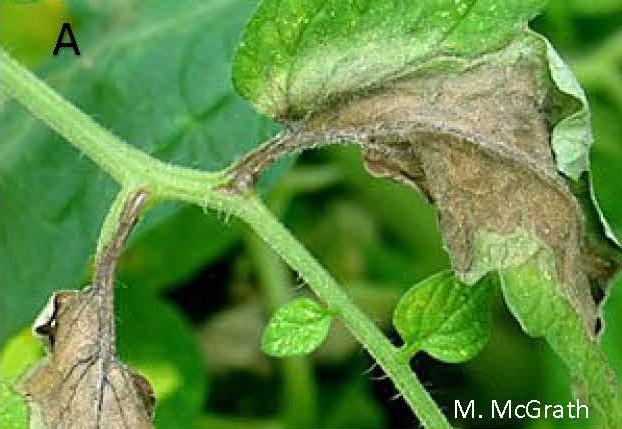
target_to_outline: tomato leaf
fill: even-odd
[[[421,350],[442,361],[450,363],[459,363],[473,358],[487,343],[490,335],[491,321],[490,303],[492,287],[492,282],[488,276],[474,285],[467,285],[457,280],[452,272],[441,272],[426,279],[415,285],[403,295],[395,309],[393,317],[393,323],[404,342],[404,349],[410,354]]]
[[[509,308],[521,324],[525,332],[532,336],[544,338],[555,352],[559,355],[570,371],[571,376],[578,382],[578,394],[588,400],[591,405],[598,410],[609,428],[618,428],[622,423],[622,404],[615,376],[599,346],[598,342],[585,327],[581,319],[569,301],[560,298],[559,290],[565,287],[556,280],[556,275],[550,271],[555,267],[551,251],[541,250],[522,266],[500,271],[501,284],[504,296]]]
[[[319,347],[326,337],[333,317],[327,310],[314,300],[307,298],[299,298],[277,309],[270,320],[264,332],[261,342],[261,348],[266,354],[276,357],[283,357],[303,355],[307,354]]]
[[[359,0],[348,1],[332,0],[262,0],[245,30],[233,64],[234,84],[238,92],[250,100],[258,110],[274,118],[298,117],[325,104],[340,95],[357,92],[414,70],[434,56],[448,56],[468,58],[499,48],[510,40],[529,18],[537,14],[546,2],[542,0],[513,0],[501,2],[494,0],[456,0],[404,2]]]
[[[315,2],[263,0],[248,26],[234,61],[234,85],[259,110],[288,124],[294,132],[288,141],[263,148],[255,159],[268,159],[288,144],[298,150],[321,144],[355,142],[362,146],[366,169],[372,174],[404,183],[421,192],[438,210],[443,237],[456,277],[472,286],[490,272],[513,273],[544,252],[552,259],[537,270],[538,286],[561,320],[566,335],[576,335],[587,356],[598,356],[599,309],[622,262],[622,253],[595,200],[589,170],[589,153],[592,142],[589,105],[577,79],[546,39],[527,28],[527,22],[545,2],[488,1],[399,3],[385,1]],[[596,378],[574,351],[552,334],[531,327],[538,317],[516,302],[517,292],[509,293],[506,281],[506,300],[529,334],[544,336],[575,374],[585,380],[591,398],[600,404],[605,415],[613,415],[612,403],[594,391],[612,392],[605,377]],[[595,358],[604,374],[608,371],[604,360]],[[421,338],[416,335],[407,343],[416,344]],[[401,331],[409,327],[399,318]]]

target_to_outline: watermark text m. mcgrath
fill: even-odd
[[[488,407],[481,408],[476,405],[475,400],[471,400],[466,403],[456,400],[454,402],[454,418],[459,419],[482,419],[486,417],[493,419],[562,419],[566,418],[571,419],[589,419],[589,407],[578,399],[564,404],[546,404],[538,400],[531,400],[525,403],[518,403],[511,400],[502,401],[492,400]]]

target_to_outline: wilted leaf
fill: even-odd
[[[587,157],[592,142],[587,103],[577,80],[545,39],[527,29],[527,19],[538,11],[543,2],[421,2],[393,7],[391,2],[348,2],[306,3],[264,0],[251,21],[234,63],[235,87],[259,109],[289,124],[288,132],[240,161],[235,179],[254,176],[266,164],[281,154],[325,144],[354,142],[362,147],[367,170],[375,176],[390,178],[419,190],[438,210],[445,245],[458,278],[472,285],[492,270],[506,271],[526,264],[542,251],[552,255],[551,265],[540,273],[554,300],[569,311],[564,313],[597,352],[596,335],[600,329],[599,309],[609,283],[622,262],[620,251],[592,196]],[[592,383],[589,388],[611,389]],[[370,17],[367,12],[383,10]]]
[[[568,288],[564,292],[582,316],[588,329],[594,329],[596,322],[598,297],[616,267],[615,250],[597,220],[588,225],[596,230],[587,235],[584,220],[581,204],[594,212],[589,199],[575,197],[573,190],[559,172],[550,144],[550,131],[546,111],[562,111],[567,107],[557,104],[561,96],[548,80],[547,48],[539,37],[525,33],[521,38],[499,52],[469,62],[440,59],[413,74],[387,83],[361,95],[343,100],[299,123],[299,128],[287,139],[301,146],[336,140],[354,140],[363,146],[366,168],[374,175],[388,177],[418,189],[434,203],[439,211],[445,246],[449,250],[454,270],[466,283],[474,283],[489,271],[503,267],[522,264],[535,250],[523,247],[522,231],[532,231],[559,256],[558,270]],[[567,132],[559,132],[560,144],[572,145]],[[597,236],[604,247],[588,237]],[[589,142],[577,141],[583,147],[589,147]],[[582,244],[586,239],[591,247],[585,248]]]
[[[261,347],[264,352],[275,357],[282,357],[308,354],[317,348],[326,338],[333,316],[317,302],[308,298],[299,298],[279,308],[273,315],[264,332],[261,343]]]
[[[491,315],[490,303],[492,283],[488,277],[473,285],[467,285],[458,281],[451,272],[443,272],[428,278],[417,284],[404,294],[394,311],[393,323],[404,342],[404,347],[409,356],[421,350],[442,361],[452,363],[463,362],[472,358],[486,345],[490,335]]]
[[[30,427],[39,429],[64,428],[85,428],[128,429],[153,428],[151,421],[154,408],[154,396],[148,381],[112,356],[108,359],[102,355],[99,342],[102,326],[99,319],[100,300],[95,287],[80,292],[72,291],[54,293],[48,305],[39,316],[34,326],[35,332],[43,338],[50,350],[50,355],[37,367],[29,373],[19,385],[19,391],[26,396],[30,409]],[[101,401],[97,400],[101,391]]]

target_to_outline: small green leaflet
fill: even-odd
[[[405,343],[404,349],[409,356],[421,350],[442,361],[450,363],[458,363],[471,359],[481,351],[489,339],[491,323],[490,302],[493,283],[488,276],[473,285],[467,285],[457,280],[452,272],[444,271],[428,278],[415,285],[403,295],[394,312],[393,323]]]
[[[317,348],[326,338],[332,319],[331,313],[314,300],[307,298],[299,298],[279,308],[273,315],[264,331],[261,343],[261,348],[266,354],[276,357],[288,357],[308,354]]]

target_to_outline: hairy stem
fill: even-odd
[[[209,186],[216,184],[223,179],[223,174],[200,172],[164,163],[129,145],[97,123],[89,116],[70,103],[45,83],[21,65],[2,49],[0,49],[0,63],[2,67],[0,78],[3,93],[18,101],[35,116],[63,137],[110,175],[124,188],[137,188],[142,182],[154,184],[156,177],[173,176],[180,179],[189,176],[191,180]]]
[[[232,180],[226,173],[208,173],[163,163],[128,145],[102,127],[23,67],[1,49],[0,60],[2,64],[1,82],[3,90],[95,162],[101,168],[112,176],[124,189],[139,188],[147,192],[152,200],[168,199],[185,201],[239,217],[297,272],[321,300],[344,321],[349,330],[368,351],[391,378],[397,388],[425,426],[434,429],[450,428],[448,422],[410,368],[407,362],[400,359],[399,352],[367,316],[363,314],[336,282],[316,260],[252,193],[241,195],[235,192],[226,191],[224,186]]]
[[[314,292],[327,306],[332,311],[337,313],[357,340],[361,343],[384,370],[425,426],[436,429],[450,427],[439,409],[411,370],[407,362],[400,358],[400,353],[388,340],[370,319],[364,315],[332,277],[316,260],[289,232],[256,197],[248,198],[248,207],[238,215],[291,266],[296,270]]]

